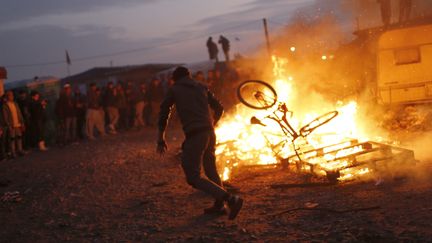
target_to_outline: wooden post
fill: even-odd
[[[265,35],[266,43],[269,56],[273,55],[272,54],[270,45],[269,34],[268,29],[267,22],[266,18],[263,18],[264,31]]]

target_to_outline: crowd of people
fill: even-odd
[[[48,105],[54,105],[54,115],[46,111],[48,103],[39,92],[35,91],[28,92],[23,90],[16,93],[8,90],[3,97],[1,104],[0,123],[1,159],[12,159],[26,154],[31,150],[47,151],[45,125],[49,119],[56,122],[55,142],[49,144],[62,147],[71,144],[78,143],[84,139],[91,140],[110,134],[116,134],[120,131],[134,129],[138,130],[144,127],[151,127],[156,125],[160,102],[162,101],[168,88],[173,84],[173,80],[167,79],[154,78],[149,82],[144,82],[137,85],[131,82],[110,82],[103,86],[99,86],[95,83],[90,84],[85,95],[72,83],[63,84],[57,101]],[[198,71],[194,73],[194,79],[207,85],[224,103],[226,108],[235,103],[235,92],[222,92],[235,88],[239,80],[239,76],[235,69],[230,68],[223,71],[218,70]]]

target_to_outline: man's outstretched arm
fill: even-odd
[[[211,91],[208,91],[208,102],[210,106],[214,112],[214,124],[216,124],[220,119],[223,114],[224,110],[224,109],[221,103],[215,96]]]

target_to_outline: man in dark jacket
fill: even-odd
[[[188,69],[179,66],[173,73],[174,85],[169,89],[165,98],[160,107],[159,122],[159,133],[157,151],[162,155],[168,149],[165,140],[165,131],[173,106],[176,105],[176,110],[180,118],[186,138],[182,147],[182,165],[188,184],[197,189],[205,192],[213,196],[215,200],[213,207],[205,210],[204,213],[225,213],[225,203],[226,201],[230,210],[229,215],[229,219],[234,219],[241,209],[243,202],[242,198],[230,194],[224,189],[216,167],[215,148],[216,138],[214,130],[214,126],[223,114],[223,107],[206,86],[192,79]],[[206,178],[201,177],[201,167],[203,165]],[[214,112],[214,117],[211,116],[209,106]]]
[[[71,85],[67,83],[64,86],[59,98],[57,105],[58,105],[57,110],[57,114],[60,124],[61,129],[65,129],[62,132],[63,136],[61,139],[63,144],[71,142],[75,142],[76,138],[76,104],[75,99],[72,93]]]
[[[37,145],[40,151],[46,151],[47,149],[45,143],[44,134],[45,118],[45,114],[44,101],[40,99],[40,94],[36,91],[32,91],[31,96],[31,101],[29,105],[30,120],[31,120],[30,124],[29,125],[29,130],[31,133],[34,140],[33,143]]]
[[[76,120],[77,134],[78,138],[83,139],[85,136],[84,128],[86,117],[86,99],[85,95],[82,94],[80,89],[76,87],[74,95],[75,100],[76,116]]]
[[[215,60],[217,64],[218,62],[218,48],[216,44],[216,43],[213,42],[212,37],[209,37],[206,43],[208,49],[209,55],[209,59],[211,60]]]
[[[228,39],[222,35],[221,34],[218,42],[220,44],[221,44],[223,52],[224,52],[226,62],[229,62],[230,60],[229,55],[230,47],[230,43]]]

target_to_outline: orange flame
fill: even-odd
[[[265,127],[250,125],[251,116],[266,116],[270,111],[258,111],[249,109],[239,103],[236,107],[236,114],[224,118],[216,129],[218,141],[218,146],[216,153],[219,165],[223,167],[221,176],[223,180],[228,180],[234,171],[244,166],[277,164],[280,158],[284,158],[294,155],[294,150],[290,143],[282,143],[284,136],[278,124],[269,122]],[[340,113],[334,120],[316,129],[309,137],[296,140],[296,146],[301,147],[303,151],[335,144],[341,144],[349,138],[362,137],[359,133],[356,119],[357,111],[357,104],[354,100],[345,104],[339,101],[335,104],[320,102],[315,111],[310,111],[301,115],[295,114],[290,120],[290,124],[297,130],[318,116],[329,111],[336,110]],[[299,96],[296,90],[296,80],[288,74],[286,67],[288,63],[288,59],[272,56],[274,81],[270,83],[278,92],[278,101],[286,103],[290,110],[297,110],[292,108]],[[311,164],[319,165],[322,174],[327,170],[332,170],[346,167],[349,162],[337,159],[350,154],[355,153],[363,148],[355,147],[347,150],[342,150],[334,154],[311,158],[312,154],[307,155],[305,159]],[[352,168],[342,170],[340,180],[350,179],[370,172],[368,168],[357,169]]]

